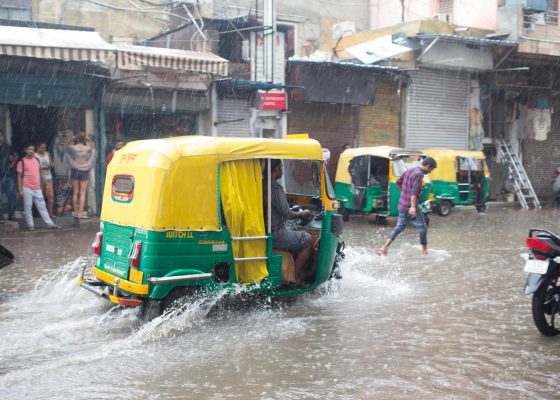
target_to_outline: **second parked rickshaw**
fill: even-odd
[[[446,216],[450,214],[452,208],[457,205],[474,205],[479,212],[485,212],[488,193],[490,176],[483,151],[456,150],[441,148],[434,148],[421,150],[426,154],[434,158],[438,164],[438,168],[431,173],[432,189],[434,199],[433,203],[435,211],[442,216]]]

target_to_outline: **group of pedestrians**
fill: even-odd
[[[81,132],[72,142],[72,136],[67,131],[59,134],[55,141],[53,148],[53,158],[47,150],[47,143],[43,142],[38,143],[37,148],[31,143],[25,146],[23,155],[20,159],[17,154],[5,140],[4,132],[0,131],[0,224],[5,223],[2,202],[2,194],[6,193],[8,206],[8,220],[15,221],[17,194],[23,201],[23,208],[26,225],[29,231],[35,231],[32,208],[34,204],[39,214],[49,229],[57,229],[55,222],[55,190],[63,194],[57,193],[56,198],[58,216],[63,212],[71,189],[72,191],[72,206],[75,218],[83,218],[90,173],[95,161],[95,148],[91,139]],[[53,167],[55,173],[53,177]]]

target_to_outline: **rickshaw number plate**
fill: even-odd
[[[142,282],[143,276],[143,272],[136,270],[131,268],[130,271],[129,276],[129,280],[136,283],[141,284]]]
[[[526,261],[524,271],[529,273],[546,274],[549,264],[549,260],[538,260],[532,259]]]

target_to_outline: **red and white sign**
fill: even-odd
[[[263,110],[287,110],[287,98],[286,93],[282,92],[265,92],[259,91],[259,108]]]

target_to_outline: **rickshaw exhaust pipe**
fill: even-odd
[[[151,277],[147,280],[152,284],[156,284],[175,283],[193,281],[198,280],[211,279],[215,278],[213,273],[202,273],[200,274],[180,275],[176,276],[166,277]]]

